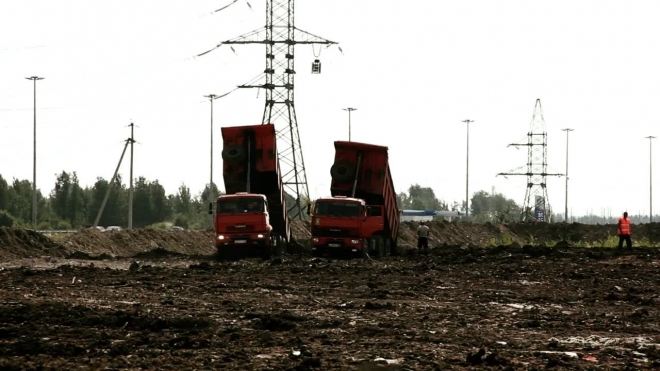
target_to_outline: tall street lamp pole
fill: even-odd
[[[34,109],[33,137],[33,181],[32,185],[33,190],[32,195],[32,221],[33,227],[36,231],[37,225],[37,205],[36,182],[36,81],[45,79],[42,77],[33,76],[31,77],[26,77],[26,79],[33,81]]]
[[[215,195],[213,193],[213,132],[213,102],[218,96],[214,94],[211,94],[204,97],[209,98],[211,105],[210,128],[210,173],[209,196],[209,203],[213,203]],[[212,218],[213,221],[213,215]]]
[[[566,160],[565,181],[565,214],[564,218],[565,222],[568,222],[568,169],[569,139],[569,132],[573,131],[574,129],[568,128],[566,128],[561,130],[566,132]]]
[[[466,217],[469,217],[469,124],[475,120],[471,120],[467,119],[466,120],[461,121],[466,123],[467,124],[467,128],[466,133],[467,131],[466,153],[466,188],[465,209]]]
[[[651,224],[653,222],[652,203],[652,139],[657,138],[653,136],[648,136],[647,139],[649,139],[649,151],[650,165],[649,171],[650,171],[649,175],[650,179],[649,178],[650,184],[649,183],[650,190],[650,201],[649,199],[650,205],[650,220]]]
[[[343,109],[344,111],[348,111],[349,115],[349,143],[351,140],[351,112],[357,110],[356,108],[349,108],[351,107]]]

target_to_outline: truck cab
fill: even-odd
[[[375,243],[371,237],[384,229],[383,207],[378,205],[366,205],[365,200],[344,196],[332,196],[318,199],[308,210],[311,217],[311,247],[314,255],[322,255],[326,252],[338,251],[342,250],[360,254],[367,253],[370,245]],[[385,255],[385,250],[380,255]]]
[[[364,238],[361,237],[361,229],[362,223],[366,216],[366,206],[364,200],[339,196],[337,197],[327,197],[319,199],[310,207],[311,223],[311,233],[312,237],[311,242],[312,251],[317,255],[321,255],[329,249],[342,249],[349,250],[353,252],[361,252],[365,245]]]
[[[232,195],[221,195],[216,201],[214,224],[215,236],[215,243],[217,248],[245,246],[269,247],[274,243],[272,234],[273,228],[270,222],[266,197],[260,194],[250,194],[246,192],[239,192]]]

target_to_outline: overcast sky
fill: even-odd
[[[358,108],[353,114],[352,140],[388,146],[396,191],[405,191],[412,182],[431,187],[447,202],[465,199],[465,119],[472,119],[470,149],[470,192],[495,189],[522,204],[526,178],[495,175],[526,164],[526,149],[507,148],[507,144],[525,138],[537,98],[541,98],[549,140],[548,158],[551,172],[565,172],[565,127],[571,127],[569,205],[575,215],[605,209],[635,213],[649,210],[649,134],[659,136],[657,103],[660,97],[659,1],[585,1],[297,0],[296,27],[340,43],[343,54],[335,47],[321,50],[322,75],[310,74],[314,53],[310,46],[296,47],[296,109],[312,198],[328,194],[334,141],[348,138],[346,106]],[[109,179],[118,161],[131,120],[136,123],[135,175],[159,180],[170,194],[183,182],[199,193],[209,178],[209,104],[203,95],[224,93],[264,72],[264,45],[235,46],[235,55],[227,45],[202,57],[191,58],[223,41],[265,25],[265,0],[241,0],[221,12],[210,14],[233,0],[95,0],[0,0],[0,173],[6,178],[32,179],[32,82],[23,78],[34,75],[46,77],[37,83],[38,187],[47,193],[61,170],[76,171],[83,185],[92,185],[98,175]],[[260,124],[265,96],[247,88],[216,101],[216,182],[222,183],[220,126]],[[564,211],[564,178],[553,178],[548,181],[550,203],[556,211]],[[127,180],[129,167],[127,160],[120,171]]]

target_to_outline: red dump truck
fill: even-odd
[[[317,199],[312,207],[308,207],[308,213],[312,215],[311,228],[311,247],[315,255],[341,250],[381,257],[397,252],[397,239],[400,222],[400,215],[388,161],[388,147],[354,142],[335,141],[335,161],[331,168],[331,196]]]
[[[249,126],[227,127],[221,128],[223,139],[223,176],[226,194],[219,196],[215,203],[209,206],[209,213],[214,215],[215,244],[220,257],[238,256],[255,252],[271,256],[283,253],[287,244],[291,241],[291,233],[279,163],[274,124]]]

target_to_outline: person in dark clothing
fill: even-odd
[[[428,249],[429,247],[428,245],[429,227],[425,225],[426,224],[422,221],[419,226],[417,230],[418,239],[418,243],[417,247],[419,248]]]
[[[618,248],[622,248],[624,240],[626,241],[626,245],[628,249],[632,249],[631,230],[631,223],[627,212],[624,212],[623,217],[618,219],[618,226],[617,233],[619,237],[619,241]]]

